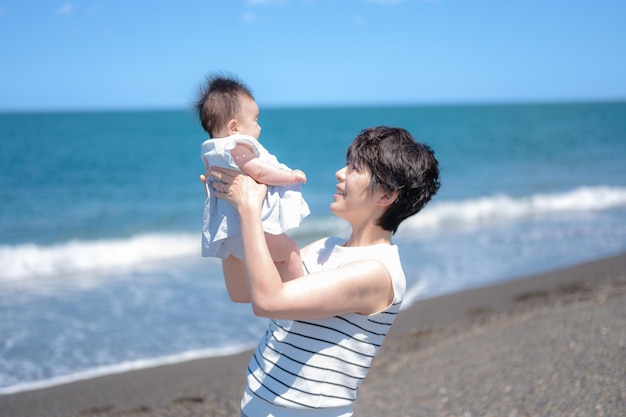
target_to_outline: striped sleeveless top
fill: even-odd
[[[250,360],[247,376],[247,386],[242,403],[242,411],[249,416],[303,416],[350,416],[359,386],[371,367],[372,362],[399,310],[405,291],[405,278],[400,262],[397,246],[384,244],[361,247],[340,247],[346,241],[336,238],[326,238],[313,243],[302,262],[308,273],[335,269],[346,263],[363,259],[377,259],[389,269],[394,292],[393,302],[380,312],[371,315],[351,314],[315,320],[271,320],[267,330]]]

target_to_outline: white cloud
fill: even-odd
[[[374,3],[387,5],[394,4],[399,4],[404,2],[406,0],[368,0],[369,2]]]
[[[261,5],[280,4],[287,4],[289,0],[246,0],[246,3],[252,5]]]
[[[241,22],[245,24],[262,23],[266,22],[267,18],[258,15],[251,12],[246,12],[248,13],[243,14],[241,18]]]
[[[392,5],[404,3],[410,0],[367,0],[368,2],[373,3],[385,5]],[[437,3],[441,1],[442,0],[416,0],[416,1],[424,3]]]
[[[103,8],[101,4],[95,4],[91,6],[88,11],[91,14],[98,14],[102,12]]]
[[[241,21],[244,23],[253,23],[256,19],[255,15],[252,13],[246,13],[241,17]]]
[[[352,19],[352,23],[357,26],[364,26],[367,22],[366,18],[362,16],[354,16]]]
[[[73,13],[74,11],[74,7],[72,3],[65,3],[57,9],[57,14],[62,15],[68,15]]]

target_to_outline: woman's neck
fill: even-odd
[[[379,226],[371,226],[365,228],[357,229],[353,228],[351,235],[344,245],[346,247],[369,246],[377,244],[391,244],[392,232],[383,229]]]

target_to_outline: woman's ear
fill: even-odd
[[[381,206],[385,207],[390,205],[393,204],[398,197],[400,193],[396,190],[391,193],[387,192],[381,192],[381,194],[378,199],[378,204]]]
[[[228,122],[227,127],[228,135],[232,135],[233,134],[238,133],[238,124],[236,119],[232,119]]]

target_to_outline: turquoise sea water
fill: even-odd
[[[205,135],[193,115],[184,111],[151,111],[143,112],[111,112],[0,114],[0,385],[0,395],[103,374],[200,357],[231,353],[254,345],[264,328],[264,321],[253,317],[248,307],[228,302],[218,261],[200,258],[200,223],[204,194],[197,177],[202,171],[199,150]],[[288,165],[305,171],[309,179],[303,191],[313,213],[292,235],[301,245],[324,235],[348,235],[347,225],[330,215],[328,208],[335,188],[334,172],[343,166],[347,145],[362,128],[381,124],[405,127],[418,139],[433,146],[441,165],[442,190],[423,212],[404,222],[396,236],[408,281],[407,305],[421,298],[483,285],[626,251],[626,103],[574,103],[564,104],[351,108],[261,109],[262,143]]]

